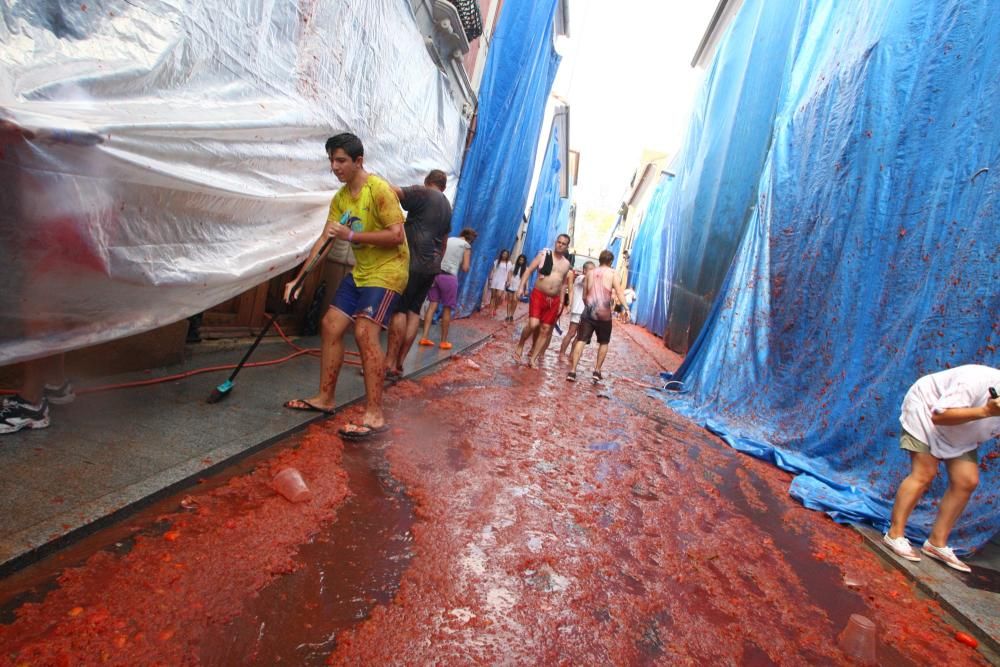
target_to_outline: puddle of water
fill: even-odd
[[[336,647],[336,634],[367,618],[374,606],[389,603],[397,591],[402,573],[412,557],[412,538],[410,530],[414,522],[413,504],[386,471],[381,455],[368,448],[345,448],[343,461],[352,495],[338,510],[336,521],[328,526],[310,543],[301,548],[296,560],[299,569],[275,580],[245,605],[243,613],[227,625],[208,634],[202,642],[201,662],[211,665],[235,664],[246,665],[325,665],[330,652]]]

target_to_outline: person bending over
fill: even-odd
[[[920,549],[924,554],[960,571],[969,572],[970,568],[958,558],[947,544],[950,533],[978,484],[978,444],[1000,435],[1000,399],[991,396],[990,388],[1000,388],[1000,370],[982,365],[965,365],[921,377],[910,388],[904,398],[900,418],[902,429],[899,446],[908,452],[911,464],[910,473],[902,482],[896,494],[889,528],[883,537],[884,543],[897,555],[911,561],[920,561],[920,556],[905,537],[905,528],[911,513],[936,476],[939,464],[944,461],[948,477],[948,485],[929,536]]]

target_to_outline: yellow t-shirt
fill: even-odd
[[[347,184],[340,188],[331,201],[328,219],[338,225],[345,213],[354,232],[365,232],[382,231],[395,224],[403,224],[404,220],[398,199],[389,184],[378,176],[370,173],[357,198],[353,197]],[[408,247],[405,240],[398,246],[382,247],[356,243],[351,243],[356,262],[353,271],[355,284],[360,287],[380,287],[402,294],[408,281],[409,261]]]

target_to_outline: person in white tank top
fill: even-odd
[[[490,305],[491,313],[491,317],[495,317],[498,309],[505,299],[505,293],[510,283],[513,270],[513,264],[510,260],[510,252],[505,249],[500,251],[498,258],[495,261],[488,280],[491,292],[491,301]]]
[[[588,261],[583,265],[581,274],[575,278],[574,282],[573,299],[570,312],[570,322],[569,327],[562,340],[559,352],[560,357],[566,355],[571,344],[575,341],[582,315],[585,308],[584,297],[584,286],[585,276],[589,274],[595,267],[593,262]]]

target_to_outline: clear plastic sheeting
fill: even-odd
[[[824,510],[840,522],[866,522],[885,529],[896,489],[909,470],[909,456],[898,448],[900,404],[907,389],[919,376],[969,362],[1000,366],[1000,229],[995,212],[1000,204],[1000,78],[1000,15],[990,3],[915,0],[880,3],[813,0],[792,5],[747,0],[712,69],[705,93],[710,98],[732,85],[726,74],[758,66],[772,72],[778,59],[782,75],[771,88],[779,100],[760,168],[738,159],[720,173],[725,182],[757,181],[755,202],[732,264],[704,328],[678,375],[687,393],[670,401],[673,406],[703,421],[731,445],[796,473],[790,493],[809,507]],[[981,482],[950,540],[960,553],[977,549],[1000,529],[1000,450],[993,440],[980,446]],[[919,542],[926,538],[946,483],[943,470],[909,522],[908,535]],[[715,149],[734,157],[762,145],[761,137],[724,133]],[[766,98],[732,111],[731,122],[769,112],[774,100]],[[716,191],[716,184],[703,179],[679,180],[681,190]]]
[[[669,300],[676,232],[676,224],[668,224],[665,218],[666,206],[673,192],[674,176],[664,173],[661,177],[650,200],[632,246],[633,250],[629,260],[628,280],[637,292],[637,299],[633,307],[636,323],[653,332],[662,332],[666,325]]]
[[[569,219],[569,199],[561,198],[561,171],[563,166],[559,157],[562,153],[561,145],[564,140],[559,135],[559,126],[554,126],[543,158],[522,251],[530,261],[544,248],[553,248],[555,239],[560,234],[567,232]]]
[[[330,197],[339,184],[330,172],[323,145],[330,134],[351,130],[365,142],[367,168],[401,185],[419,183],[430,168],[458,173],[467,126],[450,95],[446,79],[432,63],[406,0],[213,2],[94,0],[85,3],[50,0],[0,5],[0,260],[4,283],[0,295],[0,364],[37,357],[148,330],[195,314],[291,268],[302,259],[322,229]]]
[[[502,248],[508,248],[517,235],[527,199],[546,103],[560,60],[553,48],[553,22],[557,0],[504,0],[489,53],[482,82],[475,136],[466,159],[453,213],[453,231],[457,234],[462,228],[471,227],[479,233],[473,249],[470,271],[460,281],[458,311],[467,316],[479,306],[483,289],[493,262]]]

